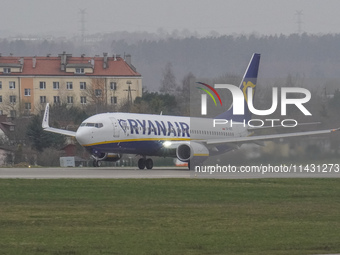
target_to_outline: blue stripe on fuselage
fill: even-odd
[[[156,140],[158,141],[133,141],[123,142],[115,143],[117,142],[107,143],[97,144],[86,146],[86,149],[91,152],[95,150],[100,151],[106,153],[124,153],[129,154],[150,155],[157,155],[157,152],[163,147],[163,143],[164,142]]]

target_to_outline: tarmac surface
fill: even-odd
[[[187,178],[232,179],[272,178],[340,178],[340,172],[332,171],[329,168],[327,171],[319,172],[308,172],[304,171],[292,172],[240,172],[240,168],[237,168],[235,172],[198,172],[193,170],[189,171],[187,168],[179,167],[156,167],[151,170],[140,170],[134,167],[122,167],[112,168],[108,167],[90,168],[82,168],[0,168],[0,179],[101,179],[144,178]]]

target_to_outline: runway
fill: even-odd
[[[174,169],[172,168],[158,168],[151,170],[140,170],[136,168],[121,167],[113,168],[104,167],[96,168],[87,168],[82,168],[0,168],[0,178],[5,179],[5,178],[36,179],[65,179],[63,178],[72,179],[105,179],[140,178],[190,178],[190,174],[187,169],[179,168]]]
[[[151,170],[140,170],[136,168],[129,167],[109,168],[103,167],[105,168],[0,168],[0,178],[3,179],[122,179],[124,178],[129,179],[134,178],[138,179],[143,178],[192,178],[215,179],[242,179],[265,178],[340,178],[340,172],[330,171],[321,173],[315,172],[272,173],[244,173],[238,172],[232,173],[222,172],[218,173],[200,172],[190,171],[185,168],[177,167],[158,167]]]

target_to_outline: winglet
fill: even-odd
[[[76,136],[76,132],[68,130],[53,128],[49,126],[49,103],[47,103],[46,106],[42,122],[42,128],[46,131],[61,134],[74,137]]]
[[[47,103],[46,106],[43,118],[42,124],[42,128],[44,129],[49,128],[49,103]]]

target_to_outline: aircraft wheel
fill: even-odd
[[[150,158],[148,158],[145,162],[146,168],[148,169],[152,169],[153,167],[153,160]]]
[[[93,167],[100,167],[101,166],[101,162],[97,160],[96,160],[94,161],[93,162]]]
[[[146,164],[146,160],[144,158],[140,158],[138,161],[138,168],[142,170],[143,169],[145,168]]]

